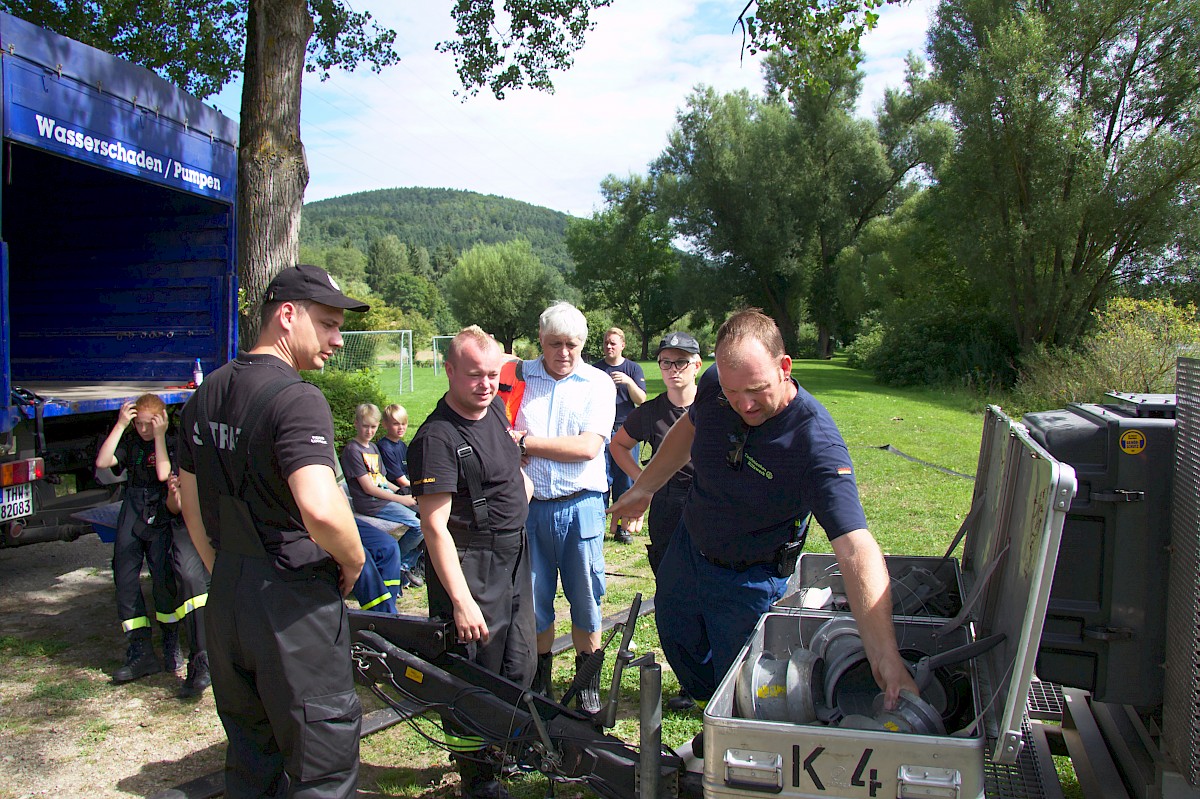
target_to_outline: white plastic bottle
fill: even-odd
[[[197,358],[194,363],[193,370],[193,383],[197,388],[203,383],[204,376],[200,359]]]

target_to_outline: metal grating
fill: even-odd
[[[1172,488],[1171,537],[1172,552],[1168,580],[1166,629],[1166,678],[1164,683],[1163,748],[1173,759],[1181,774],[1193,788],[1200,785],[1200,360],[1181,357],[1178,365],[1176,390],[1177,398],[1176,460]]]
[[[1063,715],[1063,697],[1061,687],[1057,684],[1035,680],[1030,685],[1026,706],[1029,717],[1033,719],[1061,722]]]
[[[1026,745],[1022,748],[1015,764],[1010,766],[993,763],[988,757],[984,762],[985,796],[989,799],[1044,799],[1046,792],[1043,786],[1038,752],[1037,747],[1030,745],[1031,732],[1028,718],[1023,718],[1021,729]]]

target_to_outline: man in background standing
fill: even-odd
[[[603,345],[604,357],[591,364],[610,376],[616,388],[616,398],[614,424],[610,437],[620,429],[632,410],[643,403],[646,398],[646,380],[642,369],[638,363],[624,358],[625,336],[621,328],[612,326],[605,334]],[[632,484],[632,480],[614,460],[610,452],[606,451],[606,464],[609,493],[605,503],[616,502]],[[631,535],[623,525],[618,524],[613,539],[622,544],[631,543]]]
[[[685,414],[695,400],[697,389],[696,381],[702,365],[699,344],[689,333],[671,332],[661,340],[655,354],[666,388],[665,392],[634,409],[614,435],[609,447],[609,457],[623,471],[631,485],[643,471],[638,459],[641,442],[649,443],[653,456],[674,423]],[[681,517],[684,501],[691,486],[693,470],[690,462],[671,477],[667,484],[658,490],[651,501],[648,520],[650,542],[647,546],[649,564],[655,576],[671,537]]]
[[[655,353],[666,391],[634,409],[615,433],[609,447],[610,458],[633,481],[642,473],[642,465],[639,461],[641,442],[649,443],[652,457],[675,422],[686,413],[695,400],[697,389],[697,378],[702,366],[699,343],[687,332],[675,331],[662,338]],[[648,560],[653,574],[657,576],[660,563],[681,517],[685,500],[692,483],[693,471],[690,461],[673,475],[666,484],[655,493],[650,505],[648,520],[649,527]],[[681,686],[679,695],[667,700],[666,707],[673,710],[687,710],[696,704]],[[635,520],[630,526],[636,531],[641,520]]]

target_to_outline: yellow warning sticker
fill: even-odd
[[[1119,440],[1119,444],[1122,451],[1127,454],[1140,454],[1146,447],[1146,437],[1141,431],[1135,430],[1126,430],[1121,436]]]
[[[405,676],[412,681],[419,683],[423,683],[423,673],[409,666],[405,668]]]

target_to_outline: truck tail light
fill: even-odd
[[[9,486],[31,482],[45,477],[44,460],[40,457],[0,464],[0,486]]]

